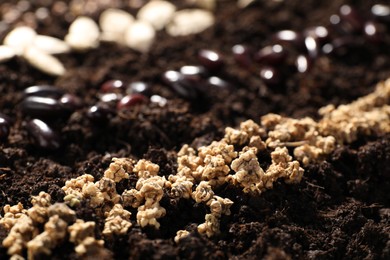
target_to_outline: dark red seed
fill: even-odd
[[[367,40],[373,43],[378,43],[382,42],[384,37],[383,34],[380,29],[380,25],[372,21],[369,21],[365,23],[364,28],[364,34]]]
[[[164,83],[171,87],[180,97],[188,99],[196,99],[199,95],[198,91],[200,82],[196,82],[188,79],[184,77],[184,75],[177,71],[170,70],[168,71],[167,71],[163,74],[162,79]]]
[[[107,81],[101,85],[100,91],[104,93],[115,92],[122,91],[124,87],[124,82],[120,80],[111,80]]]
[[[28,115],[35,117],[41,118],[45,118],[63,116],[68,112],[66,108],[62,105],[56,99],[45,97],[31,96],[27,96],[21,103],[21,107],[23,112]]]
[[[46,123],[38,119],[33,119],[27,123],[27,130],[34,140],[36,145],[40,148],[44,149],[53,150],[60,148],[61,144],[59,135],[52,130]]]
[[[377,5],[373,5],[371,9],[371,12],[374,17],[380,21],[389,22],[390,22],[390,6],[379,4],[375,4]]]
[[[281,81],[281,76],[280,74],[275,68],[271,67],[263,67],[260,71],[260,76],[263,81],[268,85],[275,85],[280,83]]]
[[[134,94],[136,93],[146,95],[150,95],[151,93],[151,87],[148,83],[140,81],[136,81],[138,82],[133,82],[129,84],[126,90],[126,94]]]
[[[221,69],[224,64],[224,60],[222,56],[222,55],[215,51],[206,49],[203,49],[198,52],[198,59],[203,66],[208,69],[208,70],[213,71]]]
[[[10,129],[10,124],[11,124],[8,116],[4,115],[0,113],[0,140],[4,140],[8,137]]]
[[[309,36],[308,35],[305,39],[305,46],[308,53],[311,58],[315,58],[318,56],[319,48],[319,44],[315,37]]]
[[[296,59],[295,64],[298,72],[303,73],[309,70],[311,63],[311,62],[310,58],[304,55],[299,55]]]
[[[54,86],[46,85],[37,85],[35,86],[31,86],[25,89],[23,92],[26,97],[29,96],[48,97],[55,98],[59,98],[66,93],[61,89],[58,88]]]
[[[307,28],[304,32],[305,37],[309,37],[308,36],[312,37],[322,44],[326,42],[329,38],[329,32],[327,28],[323,26],[318,26],[314,27],[311,27]]]
[[[117,109],[119,110],[133,107],[140,104],[146,103],[148,100],[144,95],[140,94],[131,94],[123,97],[117,104]]]
[[[347,31],[354,32],[361,32],[363,28],[365,22],[363,18],[356,9],[352,7],[349,5],[342,5],[339,10],[340,16],[341,22],[340,20],[340,25],[344,27]]]
[[[240,65],[246,68],[250,68],[252,65],[253,61],[252,59],[253,55],[253,51],[247,46],[239,44],[233,46],[232,51],[235,61]]]
[[[71,111],[73,111],[77,109],[82,107],[83,103],[81,99],[78,97],[72,94],[65,94],[60,98],[59,102],[62,106]]]
[[[113,110],[112,110],[106,106],[101,104],[97,104],[89,108],[86,114],[86,116],[88,119],[94,123],[99,123],[97,124],[105,123],[108,121],[109,117],[113,115],[114,114]]]
[[[216,76],[211,76],[213,77],[208,78],[207,82],[209,86],[218,88],[223,89],[230,89],[232,88],[231,84],[230,84],[226,81]]]
[[[273,37],[276,42],[283,43],[290,43],[296,46],[301,47],[303,44],[304,39],[301,34],[292,30],[284,30],[277,32]]]
[[[330,43],[329,44],[325,44],[322,49],[325,54],[335,54],[339,56],[341,56],[345,55],[352,49],[364,47],[365,43],[364,39],[360,37],[344,36],[345,37],[340,37],[335,39]]]
[[[273,65],[277,65],[281,63],[286,59],[287,55],[287,53],[282,46],[277,44],[278,45],[267,46],[263,48],[259,51],[257,53],[255,56],[255,60],[260,63]]]

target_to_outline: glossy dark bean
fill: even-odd
[[[335,54],[339,56],[342,56],[347,54],[349,50],[353,49],[358,48],[364,47],[365,43],[364,39],[360,37],[344,36],[345,37],[340,37],[335,39],[330,43],[329,44],[325,44],[322,49],[325,54]]]
[[[311,58],[316,58],[318,55],[320,47],[318,42],[315,38],[311,36],[307,36],[305,39],[305,46],[308,53]]]
[[[268,85],[276,85],[280,83],[281,81],[281,76],[279,72],[279,71],[272,67],[270,67],[266,66],[268,67],[263,67],[260,71],[260,76],[263,81]]]
[[[180,72],[183,76],[188,77],[198,77],[196,76],[202,77],[206,77],[208,73],[207,72],[206,68],[202,66],[187,65],[180,67]]]
[[[126,94],[137,94],[135,93],[146,95],[150,95],[151,93],[151,86],[147,83],[142,81],[139,81],[128,84],[126,91]]]
[[[3,140],[7,139],[7,138],[9,134],[10,129],[11,121],[8,116],[4,115],[5,114],[0,113],[0,141]]]
[[[167,99],[161,96],[157,95],[153,95],[150,97],[150,101],[153,103],[155,103],[159,105],[160,107],[164,107],[167,103],[168,102]]]
[[[167,71],[163,74],[162,79],[164,83],[171,87],[180,97],[193,100],[197,98],[198,98],[199,94],[198,89],[198,84],[193,81],[186,79],[181,73],[177,71],[170,70],[168,71]]]
[[[384,37],[384,36],[380,29],[380,25],[375,22],[371,21],[369,21],[365,23],[364,28],[364,35],[369,42],[376,43],[380,43],[383,41]]]
[[[36,145],[40,148],[44,149],[53,150],[60,148],[61,144],[59,135],[52,130],[46,123],[38,119],[33,119],[27,123],[27,130],[34,140]]]
[[[342,5],[339,10],[339,22],[335,24],[347,32],[352,33],[361,32],[363,28],[365,22],[363,18],[356,9],[349,5]]]
[[[211,71],[213,71],[221,69],[224,64],[224,60],[222,56],[222,55],[215,51],[207,49],[203,49],[198,52],[198,59],[201,64],[207,69]]]
[[[277,42],[282,43],[287,42],[285,43],[290,43],[296,46],[301,47],[303,44],[304,39],[301,34],[292,30],[284,30],[277,32],[273,37],[273,39]]]
[[[23,92],[26,97],[29,96],[48,97],[55,98],[59,98],[66,93],[61,89],[58,88],[54,86],[46,85],[37,85],[35,86],[31,86],[25,89]]]
[[[252,58],[253,56],[253,50],[247,46],[239,44],[233,46],[232,51],[234,58],[237,63],[245,68],[249,68],[252,66],[253,62]]]
[[[123,81],[119,80],[110,80],[103,83],[100,88],[100,91],[104,93],[115,92],[121,91],[124,89],[125,85]]]
[[[110,116],[112,116],[114,113],[111,109],[106,106],[101,104],[97,104],[89,108],[86,114],[86,116],[91,122],[99,124],[103,124],[107,122]]]
[[[259,63],[274,65],[278,65],[282,63],[286,58],[287,57],[287,53],[285,49],[280,45],[276,44],[278,45],[267,46],[258,51],[255,56],[255,60]]]
[[[123,97],[117,104],[117,109],[119,110],[133,107],[137,105],[145,103],[148,101],[147,97],[141,94],[131,94]]]
[[[295,62],[296,68],[298,72],[303,73],[309,70],[310,68],[311,63],[311,59],[308,57],[304,55],[300,55],[296,58]]]
[[[214,87],[222,89],[231,89],[233,88],[231,84],[230,84],[226,81],[222,79],[221,78],[216,76],[212,76],[207,79],[207,82],[210,87]]]
[[[305,28],[304,35],[305,37],[309,37],[308,36],[312,37],[321,44],[325,43],[329,38],[329,32],[327,28],[323,26],[316,26],[314,27],[310,27],[306,29]]]
[[[123,96],[122,94],[118,93],[105,93],[100,95],[99,94],[99,99],[104,103],[116,102],[120,100]]]
[[[66,115],[68,111],[58,100],[52,98],[33,96],[28,96],[21,102],[21,106],[23,113],[35,117],[42,118],[46,118],[62,116]]]
[[[386,22],[390,22],[390,7],[389,5],[375,4],[377,5],[373,5],[371,9],[371,13],[374,17],[380,21]]]
[[[83,103],[81,99],[78,97],[72,94],[65,94],[59,99],[59,103],[65,108],[71,111],[73,111],[77,109],[82,107]]]

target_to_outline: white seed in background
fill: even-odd
[[[127,30],[125,36],[125,41],[127,46],[138,51],[142,52],[146,52],[149,50],[155,39],[155,34],[156,34],[154,29],[149,23],[141,21],[135,21]]]
[[[22,26],[14,29],[6,35],[3,42],[5,46],[6,45],[14,49],[17,56],[18,55],[22,55],[26,47],[31,46],[33,41],[37,34],[36,33],[32,28],[26,26]]]
[[[51,37],[52,36],[41,35],[37,35],[34,39],[33,44],[35,47],[49,54],[59,54],[66,53],[70,52],[70,46],[65,42],[57,38]]]
[[[158,95],[153,95],[150,97],[150,101],[153,103],[157,103],[160,107],[164,107],[167,103],[167,99]]]
[[[99,40],[100,34],[98,25],[90,17],[80,16],[72,23],[69,29],[68,35],[65,36],[65,40],[73,49],[82,51],[97,47],[99,44]]]
[[[123,42],[124,34],[129,26],[134,22],[134,17],[130,14],[122,10],[110,8],[106,10],[100,15],[99,22],[100,27],[102,30],[101,40],[106,41],[112,41],[120,43],[125,43]]]
[[[55,76],[60,76],[64,74],[65,73],[65,69],[63,65],[58,59],[51,55],[35,47],[27,47],[23,55],[24,58],[34,67],[40,70],[45,73]]]
[[[0,47],[0,62],[4,62],[9,60],[15,56],[16,54],[14,49],[8,46],[3,45],[1,46]]]
[[[154,1],[150,1],[139,10],[137,15],[137,19],[148,22],[157,30],[160,30],[164,28],[171,20],[176,10],[176,7],[171,3],[167,1],[156,0]]]
[[[212,13],[208,11],[200,9],[185,9],[175,13],[173,17],[171,22],[167,26],[167,32],[172,36],[182,36],[199,33],[203,31],[208,28],[214,24],[214,17]]]

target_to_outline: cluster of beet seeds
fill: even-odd
[[[274,43],[255,51],[249,46],[238,44],[232,47],[232,53],[237,64],[260,77],[267,86],[272,87],[282,86],[287,73],[295,72],[306,73],[315,59],[321,55],[333,55],[341,57],[355,48],[362,50],[368,44],[382,44],[390,23],[390,7],[378,4],[371,7],[370,13],[364,14],[349,5],[340,6],[339,13],[330,17],[330,25],[326,27],[322,26],[311,27],[299,32],[288,30],[278,31],[272,38]],[[84,107],[82,99],[53,86],[43,86],[31,86],[24,90],[24,98],[20,105],[22,112],[30,119],[26,124],[27,131],[34,140],[37,147],[50,150],[58,149],[61,145],[61,138],[49,125],[51,120],[59,118],[67,118],[76,110]],[[173,90],[178,96],[194,103],[199,102],[206,95],[209,88],[226,89],[234,92],[233,85],[218,75],[220,70],[225,66],[225,58],[221,53],[208,49],[203,49],[198,52],[198,59],[199,65],[191,65],[183,66],[178,70],[168,70],[161,75],[162,82]],[[98,96],[99,101],[87,109],[86,116],[93,124],[104,124],[119,111],[150,102],[156,103],[160,106],[165,106],[167,99],[163,97],[152,93],[152,86],[145,82],[137,82],[127,83],[117,79],[113,79],[102,84]],[[13,120],[5,114],[0,114],[0,140],[7,140]]]

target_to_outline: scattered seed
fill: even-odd
[[[36,145],[40,148],[44,149],[53,150],[60,148],[61,144],[59,135],[52,130],[46,123],[41,120],[37,119],[33,119],[27,123],[27,130],[34,140]]]
[[[149,95],[150,93],[150,89],[151,89],[150,85],[146,83],[141,81],[136,81],[138,82],[133,82],[129,84],[126,90],[126,94],[134,94],[136,93],[145,95]]]
[[[172,20],[167,26],[167,31],[169,35],[174,36],[182,36],[199,33],[205,30],[214,24],[214,17],[212,13],[208,11],[200,9],[184,9],[176,12],[172,18]]]
[[[63,75],[66,71],[62,63],[56,58],[34,47],[28,47],[24,53],[24,57],[31,65],[45,73],[55,76],[59,76]]]
[[[153,103],[157,103],[160,107],[164,107],[167,103],[167,99],[158,95],[153,95],[150,97],[150,101]]]
[[[237,63],[245,68],[249,68],[251,67],[253,63],[252,59],[253,53],[251,49],[247,46],[239,44],[233,46],[232,51],[234,58]]]
[[[268,67],[263,67],[260,71],[260,76],[263,81],[268,85],[276,85],[280,83],[281,79],[280,73],[279,73],[275,68],[271,67],[266,66]]]
[[[123,90],[124,86],[124,82],[120,80],[108,80],[101,85],[100,90],[101,92],[106,93],[116,92],[120,92]]]
[[[156,30],[160,30],[164,28],[171,20],[176,10],[176,6],[167,1],[155,0],[156,1],[151,1],[146,4],[139,10],[137,15],[137,19],[150,23],[154,28]]]
[[[64,94],[59,100],[59,104],[60,102],[61,106],[70,111],[73,111],[77,109],[82,107],[83,103],[81,99],[78,97],[72,94]]]
[[[379,20],[387,22],[390,22],[390,6],[379,4],[377,4],[372,6],[371,11],[372,15]]]
[[[203,66],[185,65],[180,68],[180,73],[186,77],[202,77],[207,76],[207,70]]]
[[[256,55],[255,56],[255,61],[266,64],[277,65],[283,62],[286,58],[287,57],[287,53],[281,45],[277,44],[275,45],[267,46],[258,51]]]
[[[155,39],[156,34],[154,29],[149,23],[141,21],[135,21],[127,30],[125,34],[125,42],[127,46],[135,50],[142,52],[148,52],[153,43]]]
[[[207,80],[208,85],[212,87],[216,87],[222,89],[231,89],[232,87],[232,85],[226,81],[216,76],[211,76],[213,77],[209,77]]]
[[[323,43],[327,41],[329,37],[329,33],[327,28],[323,26],[314,26],[316,27],[311,27],[307,28],[304,32],[304,34],[307,38],[308,36],[312,37],[318,41],[318,42]]]
[[[53,98],[47,97],[31,96],[27,96],[21,103],[22,112],[33,117],[42,118],[53,118],[66,115],[67,111],[64,106],[62,106],[60,102]]]
[[[354,8],[349,5],[342,5],[339,10],[341,21],[342,19],[343,24],[347,29],[348,30],[352,32],[361,32],[363,28],[364,24],[364,20],[355,8]]]
[[[291,43],[298,47],[301,47],[303,44],[303,38],[301,34],[295,31],[291,30],[284,30],[277,32],[273,37],[276,42],[285,43],[283,42],[290,43]]]
[[[9,117],[1,113],[0,114],[0,140],[6,140],[9,134],[10,130],[10,121]]]
[[[32,45],[35,38],[37,34],[36,33],[32,28],[26,26],[22,26],[14,29],[5,36],[3,44],[8,46],[14,49],[16,55],[22,55],[27,47]]]
[[[27,88],[23,91],[23,93],[25,97],[30,96],[47,97],[56,98],[60,98],[63,94],[64,96],[64,91],[54,86],[46,85],[34,85],[36,86],[31,86]]]
[[[132,94],[124,96],[117,104],[117,109],[119,110],[132,107],[136,105],[142,104],[147,102],[148,99],[143,95],[141,94]]]
[[[308,53],[311,58],[316,58],[318,56],[319,50],[319,44],[315,37],[309,36],[307,36],[305,39],[305,46]]]
[[[57,38],[49,36],[43,35],[37,35],[34,39],[33,44],[35,47],[49,54],[61,54],[70,52],[70,46],[65,42]]]
[[[34,47],[28,47],[23,55],[23,56],[32,66],[38,69],[47,74],[55,76],[59,76],[63,75],[66,71],[63,65],[58,59],[53,56],[46,53]]]
[[[95,105],[89,108],[86,114],[87,118],[94,123],[99,124],[103,124],[107,122],[110,116],[114,114],[114,112],[106,106],[99,104],[97,105]]]
[[[112,41],[124,44],[124,35],[127,29],[134,21],[134,17],[130,14],[122,10],[110,8],[106,10],[100,15],[99,22],[100,27],[102,31],[101,39],[107,41]]]
[[[96,48],[99,44],[99,40],[100,34],[98,25],[90,17],[80,16],[70,25],[68,34],[65,37],[65,42],[69,44],[73,49],[81,51],[87,50],[92,48]]]
[[[177,71],[171,70],[169,70],[164,73],[162,77],[162,80],[176,92],[180,97],[192,100],[195,100],[199,95],[196,84],[188,80],[184,77],[184,75]]]
[[[369,41],[373,43],[379,43],[383,41],[383,37],[384,37],[382,33],[379,29],[379,24],[373,21],[367,21],[364,26],[364,35],[367,39]]]
[[[1,45],[0,48],[0,63],[3,62],[5,62],[13,58],[16,54],[15,50],[14,49],[10,47],[5,45]]]
[[[107,103],[116,102],[120,100],[123,96],[122,94],[118,93],[105,93],[101,95],[99,95],[99,98],[102,102]]]
[[[303,55],[299,55],[296,59],[295,64],[298,72],[303,73],[307,71],[308,71],[310,64],[310,60],[307,56]]]
[[[224,59],[222,56],[222,55],[215,51],[207,49],[203,49],[198,52],[198,59],[203,66],[209,70],[214,71],[220,69],[224,64]]]

